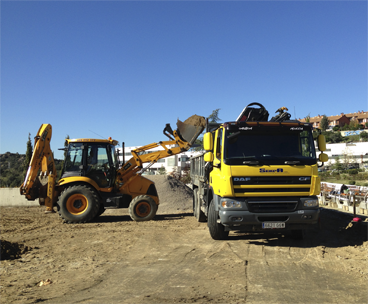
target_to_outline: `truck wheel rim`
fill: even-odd
[[[67,201],[66,203],[66,207],[69,212],[74,215],[78,215],[84,213],[88,206],[88,200],[84,195],[80,194],[75,194],[71,196],[70,196]]]
[[[148,216],[151,210],[151,207],[149,203],[144,201],[145,202],[140,202],[136,207],[136,212],[137,216],[141,217],[145,217]]]

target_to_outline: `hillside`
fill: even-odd
[[[19,187],[22,183],[25,176],[26,171],[25,167],[29,167],[24,165],[25,158],[25,154],[13,153],[8,152],[4,154],[0,154],[0,187]],[[62,165],[63,160],[55,160],[55,164],[59,175]]]

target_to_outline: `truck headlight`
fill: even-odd
[[[308,199],[310,200],[305,200],[304,202],[304,206],[307,207],[315,207],[319,206],[318,200],[316,199]]]
[[[221,206],[224,208],[241,208],[241,203],[237,201],[225,200],[221,202]]]

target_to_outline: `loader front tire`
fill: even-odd
[[[100,209],[100,201],[94,189],[86,185],[75,185],[65,188],[59,197],[57,204],[58,204],[58,211],[61,218],[67,223],[83,223],[88,222],[94,219],[97,215]]]
[[[152,219],[156,214],[158,207],[154,200],[149,196],[147,195],[142,195],[135,197],[131,202],[129,206],[129,213],[131,218],[135,221],[148,221]]]

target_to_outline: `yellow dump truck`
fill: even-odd
[[[206,130],[203,139],[204,153],[191,159],[191,177],[193,189],[193,213],[199,222],[207,222],[211,237],[217,240],[227,238],[231,230],[252,232],[259,231],[273,231],[277,232],[289,230],[294,238],[303,238],[303,230],[318,225],[319,221],[319,205],[317,196],[320,192],[320,179],[318,175],[318,162],[326,162],[329,158],[323,152],[317,157],[312,132],[312,124],[290,120],[290,114],[285,112],[286,108],[278,109],[279,114],[268,121],[268,113],[261,104],[252,104],[245,108],[236,121],[221,124],[207,123]],[[319,151],[324,151],[326,147],[324,136],[320,134],[317,140]]]

